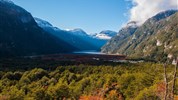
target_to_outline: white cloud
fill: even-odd
[[[178,9],[178,0],[131,0],[129,1],[133,1],[132,2],[134,6],[131,8],[129,14],[130,12],[130,20],[128,21],[136,21],[140,24],[144,23],[147,19],[153,16],[162,11],[173,9]]]

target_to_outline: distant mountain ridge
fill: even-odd
[[[166,59],[174,55],[178,55],[178,20],[177,22],[178,16],[178,11],[176,10],[169,10],[167,11],[161,12],[149,19],[142,25],[133,30],[133,32],[123,32],[123,34],[133,33],[121,39],[122,36],[119,35],[113,38],[102,48],[102,52],[108,53],[112,53],[123,54],[127,55],[131,57],[142,58],[150,58],[155,60]],[[119,31],[121,32],[126,28],[124,28]]]
[[[177,11],[178,13],[178,10],[165,10],[167,11],[163,11],[159,13],[152,17],[153,18],[147,19],[152,21],[155,20],[153,21],[158,21],[168,17],[176,13]]]
[[[94,38],[89,35],[84,31],[82,29],[76,28],[78,29],[66,30],[62,30],[56,27],[55,27],[48,22],[44,20],[37,18],[35,18],[35,20],[41,28],[42,28],[47,32],[66,42],[71,45],[77,48],[81,51],[88,50],[93,50],[100,51],[100,49],[107,41],[99,39]]]
[[[48,22],[44,20],[37,18],[35,18],[35,19],[39,26],[45,30],[46,31],[64,41],[76,47],[80,50],[87,50],[92,48],[95,49],[97,48],[93,46],[87,42],[81,39],[80,37],[87,36],[87,35],[84,31],[80,29],[79,31],[79,29],[73,30],[62,30],[58,28],[53,26]],[[98,47],[97,49],[99,49]]]

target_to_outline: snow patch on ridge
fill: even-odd
[[[36,22],[39,26],[44,28],[45,27],[53,27],[52,24],[51,24],[48,22],[44,20],[38,18],[34,18]]]
[[[108,40],[112,38],[111,37],[105,34],[96,34],[95,37],[100,39],[104,39]]]
[[[74,34],[74,35],[87,36],[89,35],[86,33],[86,32],[79,28],[75,28],[77,29],[68,29],[64,31],[66,31]]]

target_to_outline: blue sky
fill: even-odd
[[[60,28],[61,29],[68,29],[81,28],[88,33],[97,33],[103,30],[108,30],[119,31],[119,30],[124,23],[128,21],[128,17],[124,14],[128,12],[129,5],[131,5],[131,3],[127,2],[124,0],[12,0],[14,3],[24,8],[28,11],[35,17],[41,18],[48,21],[55,26]]]

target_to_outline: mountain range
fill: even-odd
[[[46,21],[39,18],[35,18],[35,20],[38,24],[38,26],[45,30],[47,32],[64,41],[69,44],[70,44],[75,47],[82,51],[89,50],[93,50],[100,51],[100,49],[108,40],[109,39],[105,39],[98,37],[93,36],[88,34],[84,31],[82,29],[76,28],[78,29],[67,30],[63,30],[53,26],[53,25]],[[105,33],[108,34],[108,33],[109,32]],[[105,34],[104,32],[103,34]]]
[[[87,34],[86,32],[81,29],[65,30],[60,29],[54,26],[48,22],[39,18],[35,18],[27,11],[21,7],[13,3],[12,1],[8,0],[0,0],[0,20],[1,18],[0,27],[0,57],[6,57],[23,56],[40,55],[47,54],[66,53],[70,53],[75,51],[92,50],[100,51],[100,48],[109,40]]]
[[[136,22],[132,22],[131,26],[129,25],[125,27],[120,30],[118,35],[114,37],[107,43],[102,48],[102,52],[110,54],[123,54],[128,56],[132,58],[142,58],[153,59],[158,61],[173,57],[178,55],[178,20],[177,22],[178,16],[178,11],[176,10],[168,10],[159,13],[151,18],[148,19],[143,25],[139,26],[136,25]]]

